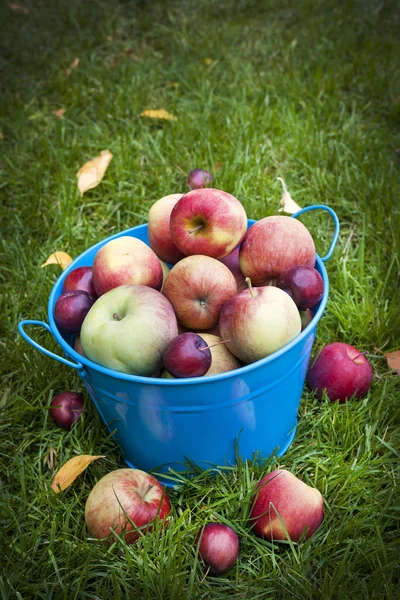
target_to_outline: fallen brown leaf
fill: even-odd
[[[79,170],[77,174],[78,182],[78,186],[81,196],[87,191],[96,187],[100,184],[111,161],[113,156],[111,152],[107,149],[100,152],[100,155],[92,159],[83,165]]]
[[[45,262],[41,266],[41,268],[45,267],[51,264],[56,264],[60,265],[63,270],[71,263],[73,259],[70,255],[63,251],[56,251],[49,256]]]
[[[64,490],[72,484],[75,480],[88,466],[92,462],[100,458],[105,458],[104,455],[93,456],[91,455],[78,455],[67,461],[56,474],[51,485],[52,489],[57,493]]]
[[[65,69],[64,73],[67,77],[71,74],[72,70],[76,69],[78,66],[80,62],[80,59],[76,57],[71,64],[67,69]]]
[[[289,214],[293,214],[302,209],[292,198],[286,187],[284,180],[281,177],[276,178],[280,181],[283,187],[284,191],[280,201],[281,206],[278,210],[278,212],[284,212]]]
[[[53,115],[60,119],[63,119],[64,115],[66,111],[66,109],[64,108],[60,108],[60,109],[53,111],[52,112]]]
[[[30,12],[28,8],[15,3],[9,3],[8,5],[11,10],[17,13],[22,14],[28,15]]]
[[[142,112],[139,116],[142,117],[147,117],[153,119],[161,119],[166,120],[177,121],[178,119],[177,117],[168,112],[164,109],[160,109],[154,110],[149,109]]]
[[[386,357],[389,368],[390,368],[400,375],[400,350],[395,351],[387,353],[384,353],[385,358]]]

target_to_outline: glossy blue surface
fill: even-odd
[[[32,340],[23,329],[28,324],[42,325],[51,332],[64,352],[70,365],[76,368],[104,422],[121,448],[126,463],[130,466],[157,473],[160,480],[167,484],[169,470],[188,473],[188,461],[203,468],[235,465],[238,454],[243,459],[250,459],[256,455],[261,459],[269,457],[274,451],[281,455],[288,449],[295,435],[298,410],[309,360],[318,322],[324,312],[329,292],[329,282],[323,259],[317,257],[316,267],[322,275],[325,287],[323,297],[315,312],[314,318],[304,331],[289,344],[271,356],[236,370],[206,378],[168,379],[141,377],[111,371],[81,356],[71,347],[72,339],[60,333],[53,319],[54,304],[62,291],[64,279],[72,269],[82,266],[91,266],[97,250],[111,239],[125,235],[137,237],[148,244],[147,225],[141,225],[103,240],[82,254],[65,269],[53,287],[48,304],[49,325],[36,321],[24,321],[19,324],[20,334],[42,352],[64,362],[63,358],[51,353]],[[336,215],[330,208],[336,226],[334,242],[337,238],[339,227]],[[335,246],[332,241],[329,256]],[[249,220],[249,227],[255,222]]]

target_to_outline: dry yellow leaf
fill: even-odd
[[[90,160],[81,167],[77,174],[78,182],[78,186],[81,196],[87,191],[96,187],[101,182],[113,156],[111,152],[107,149],[100,152],[100,155]]]
[[[278,209],[278,212],[284,212],[289,214],[293,214],[302,209],[292,198],[286,187],[286,184],[282,178],[279,177],[277,178],[282,184],[284,192],[280,200],[281,208]]]
[[[66,111],[66,109],[64,108],[60,108],[60,109],[53,111],[52,110],[52,114],[60,119],[62,119],[63,118]]]
[[[57,251],[53,253],[52,253],[47,259],[41,266],[41,268],[51,264],[56,264],[60,265],[62,269],[64,269],[71,263],[73,259],[70,255],[63,251]]]
[[[178,118],[170,113],[163,109],[152,110],[150,109],[142,112],[139,116],[142,117],[147,117],[153,119],[160,119],[167,120],[176,121],[179,119]]]
[[[52,489],[57,493],[64,490],[72,484],[75,480],[88,466],[92,462],[100,458],[105,458],[104,455],[93,456],[91,455],[78,455],[66,462],[56,474],[51,485]]]
[[[388,366],[398,374],[400,375],[400,350],[396,351],[387,353],[384,354],[387,360]]]
[[[80,60],[80,59],[76,57],[68,68],[64,70],[65,76],[69,76],[72,71],[78,67]]]

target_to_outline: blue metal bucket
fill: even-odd
[[[329,212],[335,223],[335,233],[328,252],[322,259],[317,255],[316,267],[324,279],[324,295],[316,309],[313,320],[293,341],[269,357],[232,371],[205,378],[169,379],[142,377],[117,372],[103,367],[83,357],[72,348],[73,339],[59,331],[53,317],[55,303],[62,291],[65,278],[71,270],[81,266],[91,266],[98,249],[112,239],[122,236],[134,236],[148,244],[147,225],[138,226],[105,239],[83,253],[65,269],[54,285],[48,303],[48,324],[42,321],[26,320],[19,322],[18,329],[23,338],[43,353],[77,370],[104,422],[121,448],[126,465],[155,473],[168,486],[181,473],[188,474],[188,464],[203,468],[216,468],[236,464],[238,455],[245,460],[257,456],[261,460],[273,454],[283,455],[295,437],[298,410],[317,325],[326,307],[329,291],[329,281],[324,264],[331,256],[339,234],[339,221],[334,211],[323,205],[315,205],[302,209],[292,217],[296,217],[310,210],[322,209]],[[27,325],[38,325],[48,330],[61,346],[67,358],[55,354],[31,339],[23,328]],[[255,222],[249,219],[249,227]]]

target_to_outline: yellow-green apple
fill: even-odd
[[[307,383],[311,390],[315,391],[318,398],[322,398],[324,389],[328,397],[332,402],[338,400],[341,404],[351,397],[360,398],[366,394],[371,385],[373,378],[373,370],[365,355],[351,345],[340,342],[334,342],[324,346],[311,361],[307,374]]]
[[[193,190],[184,195],[175,205],[170,215],[170,228],[172,240],[182,253],[186,255],[206,255],[218,259],[228,255],[240,244],[246,232],[247,226],[247,217],[243,205],[233,196],[226,192],[211,188]]]
[[[126,373],[150,377],[162,367],[162,355],[171,340],[178,335],[178,326],[174,311],[169,301],[164,295],[150,287],[132,284],[117,287],[102,295],[95,303],[87,315],[81,328],[80,339],[83,350],[87,358],[107,368]]]
[[[183,194],[170,194],[156,201],[150,208],[148,216],[148,235],[150,246],[159,258],[173,265],[185,256],[176,246],[172,240],[170,230],[170,218],[171,212],[176,203],[180,200]]]
[[[249,282],[249,288],[228,299],[222,308],[219,323],[222,339],[228,340],[227,347],[233,354],[245,363],[251,363],[267,356],[278,350],[295,338],[301,331],[301,321],[299,312],[294,302],[287,293],[280,289],[272,286],[264,286],[253,288]]]
[[[95,256],[92,269],[93,282],[96,291],[99,296],[112,289],[125,284],[138,284],[161,290],[163,275],[162,267],[159,259],[153,250],[142,241],[131,236],[121,236],[108,242],[98,250]]]
[[[241,367],[241,363],[228,349],[225,342],[221,337],[207,333],[200,332],[199,335],[204,341],[206,346],[208,346],[211,352],[211,356],[212,360],[211,365],[205,375],[205,377],[233,370]]]
[[[193,255],[184,258],[173,266],[164,283],[163,292],[173,306],[179,323],[186,328],[199,331],[209,329],[217,324],[222,307],[227,300],[237,292],[237,288],[235,278],[229,269],[219,261],[211,257],[203,255]]]
[[[125,538],[126,544],[132,544],[142,535],[153,530],[155,521],[167,523],[166,519],[170,512],[170,504],[166,489],[157,479],[146,472],[136,469],[123,468],[112,471],[100,479],[92,489],[87,499],[85,509],[85,518],[88,530],[92,537],[102,540],[107,544],[112,542],[114,533]]]
[[[237,288],[238,292],[242,291],[242,290],[247,288],[245,277],[242,272],[240,268],[239,261],[239,247],[236,247],[228,256],[218,259],[229,268],[233,274],[235,278],[237,284]]]
[[[315,266],[316,252],[313,239],[309,231],[301,222],[294,218],[285,216],[270,216],[262,219],[253,224],[247,231],[240,248],[239,255],[239,262],[241,270],[245,276],[250,278],[253,284],[257,286],[264,286],[273,278],[295,266]]]
[[[199,544],[199,554],[211,574],[219,575],[232,568],[238,556],[240,547],[238,535],[232,528],[223,523],[212,522],[207,524],[198,531],[196,538],[196,545]]]
[[[324,515],[324,502],[323,497],[319,490],[308,485],[286,469],[276,469],[263,477],[257,485],[257,489],[252,501],[249,524],[253,528],[253,532],[259,537],[275,541],[291,539],[293,541],[298,541],[304,533],[306,539],[310,538],[320,525]]]

